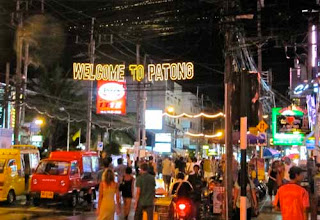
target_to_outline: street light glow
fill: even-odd
[[[41,119],[37,119],[33,122],[37,125],[41,125],[45,122]]]
[[[174,113],[175,110],[173,106],[169,106],[168,108],[167,106],[167,112],[172,113]]]

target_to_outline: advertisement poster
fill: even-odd
[[[10,147],[12,144],[12,137],[13,133],[12,129],[6,129],[0,128],[0,148],[2,149],[6,148],[10,148]]]
[[[265,175],[264,164],[265,166],[264,161],[264,159],[263,158],[259,158],[257,159],[255,158],[251,160],[250,163],[250,164],[254,164],[255,168],[256,167],[258,168],[256,169],[258,174],[258,180],[261,181],[265,180]]]
[[[213,197],[214,195],[213,202],[213,213],[216,214],[221,214],[223,210],[224,200],[224,196],[225,188],[223,187],[214,187],[213,190]]]
[[[126,82],[124,81],[98,81],[97,86],[97,95],[96,108],[97,114],[116,114],[125,115],[126,113]]]

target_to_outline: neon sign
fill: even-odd
[[[98,81],[97,90],[97,100],[96,104],[97,114],[122,114],[122,115],[126,113],[126,85],[125,81]]]
[[[313,86],[310,87],[309,84],[299,84],[299,85],[295,87],[293,91],[294,95],[299,95],[309,90],[309,88],[312,92],[313,89],[313,92],[317,93],[318,91],[318,87],[319,87],[317,83],[310,84]]]
[[[150,82],[152,81],[179,80],[188,80],[194,78],[194,66],[192,62],[184,62],[180,63],[174,63],[152,64],[147,65],[147,72],[145,75],[145,69],[143,65],[133,64],[129,65],[129,68],[128,68],[133,80],[139,82],[145,79]],[[73,79],[78,80],[96,80],[119,81],[123,81],[125,76],[125,64],[97,64],[95,67],[94,64],[88,63],[73,63]]]
[[[305,136],[305,133],[308,129],[308,122],[307,117],[304,110],[293,106],[284,109],[278,108],[272,108],[272,125],[273,145],[303,145],[303,141]]]

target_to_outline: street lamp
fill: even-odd
[[[68,122],[67,129],[67,151],[69,151],[69,143],[70,129],[70,115],[66,110],[64,107],[60,107],[59,110],[64,112],[66,113],[68,117],[67,122]]]

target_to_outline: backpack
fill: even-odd
[[[155,175],[153,164],[154,163],[150,162],[148,164],[148,173],[152,175]]]

